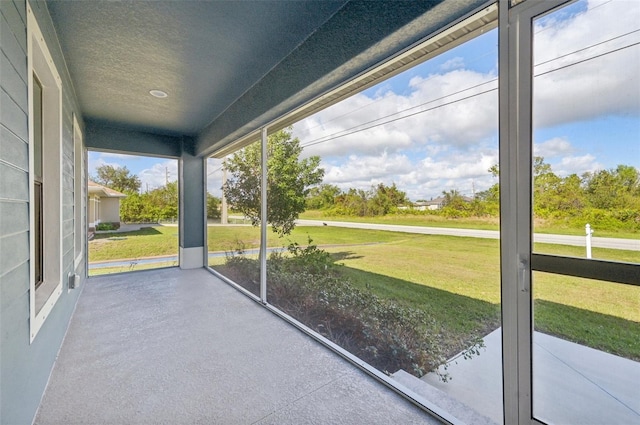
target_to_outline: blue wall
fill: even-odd
[[[0,424],[28,424],[32,423],[80,291],[67,291],[65,281],[63,293],[32,343],[29,337],[29,239],[28,129],[27,9],[25,0],[1,0],[0,8],[0,204]],[[63,193],[62,201],[63,215],[63,277],[74,270],[74,193],[73,114],[80,116],[72,86],[45,2],[30,2],[62,80],[63,94],[62,140],[63,152],[62,175]],[[83,277],[85,265],[83,261],[76,271]]]

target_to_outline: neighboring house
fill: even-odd
[[[420,211],[431,210],[438,210],[444,207],[446,202],[446,197],[439,197],[426,201],[419,201],[414,203],[413,209]],[[462,200],[469,203],[474,199],[466,196],[462,196]]]
[[[532,273],[539,272],[598,279],[608,284],[637,283],[640,265],[542,255],[533,252],[531,223],[532,105],[532,16],[541,16],[559,5],[559,1],[507,0],[369,1],[160,2],[134,1],[123,2],[4,0],[0,2],[0,363],[0,424],[32,424],[81,291],[73,289],[87,278],[86,223],[99,217],[87,217],[86,149],[178,159],[179,167],[179,264],[182,269],[206,267],[206,161],[212,154],[219,158],[321,110],[401,71],[497,27],[499,34],[499,95],[501,206],[502,360],[505,424],[532,424]],[[205,357],[188,359],[187,366],[198,370],[198,362],[225,361]],[[69,394],[70,403],[82,403],[83,386]],[[329,412],[318,411],[317,422],[331,422]],[[130,385],[114,371],[114,386]],[[597,42],[591,31],[584,31],[585,43]],[[380,373],[371,375],[404,392]],[[445,408],[426,407],[449,418]],[[355,145],[363,140],[344,138],[342,143]],[[260,351],[255,349],[255,364],[261,366]],[[261,305],[268,307],[265,285]],[[577,387],[575,403],[583,403]],[[188,386],[189,382],[167,383]]]
[[[88,222],[89,232],[94,231],[96,226],[100,223],[120,223],[120,199],[126,197],[126,195],[113,189],[104,186],[89,180],[88,183]]]
[[[414,203],[414,208],[420,211],[431,210],[438,210],[444,206],[445,198],[443,197],[439,197],[426,201],[421,201]]]

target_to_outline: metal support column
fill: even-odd
[[[267,128],[263,127],[261,133],[261,201],[261,225],[260,229],[261,233],[260,254],[260,299],[265,305],[267,302],[267,234],[267,151]]]

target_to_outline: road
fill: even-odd
[[[300,226],[328,226],[363,229],[379,230],[410,233],[437,235],[444,235],[495,239],[499,239],[499,231],[450,228],[429,227],[367,223],[335,221],[309,220],[300,219],[295,222]],[[640,251],[640,240],[636,239],[625,239],[596,237],[592,237],[592,247]],[[551,234],[543,234],[535,233],[533,242],[577,246],[585,246],[587,239],[583,236],[557,235]]]
[[[310,220],[300,219],[295,222],[299,226],[327,226],[362,229],[380,230],[398,232],[435,235],[444,235],[480,238],[499,239],[499,231],[432,227],[367,223],[319,220]],[[89,269],[95,269],[105,267],[128,267],[134,262],[138,264],[143,264],[178,261],[177,256],[168,256],[123,260],[118,260],[89,263]],[[640,240],[596,237],[592,237],[592,247],[627,250],[640,251]],[[544,234],[534,234],[534,242],[585,247],[585,236],[579,236]],[[225,252],[209,253],[209,258],[224,256]],[[245,251],[249,253],[257,253],[257,249]],[[231,218],[242,219],[242,217],[229,217]]]

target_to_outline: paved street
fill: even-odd
[[[421,234],[444,235],[467,237],[499,239],[499,231],[466,229],[448,228],[413,226],[350,222],[338,221],[306,220],[300,219],[295,222],[300,226],[321,226],[325,225],[349,228],[368,229]],[[592,237],[592,247],[599,248],[619,249],[636,251],[640,251],[640,240],[636,239],[622,239],[614,238]],[[550,234],[534,234],[534,242],[578,246],[585,246],[587,239],[583,236],[555,235]]]

